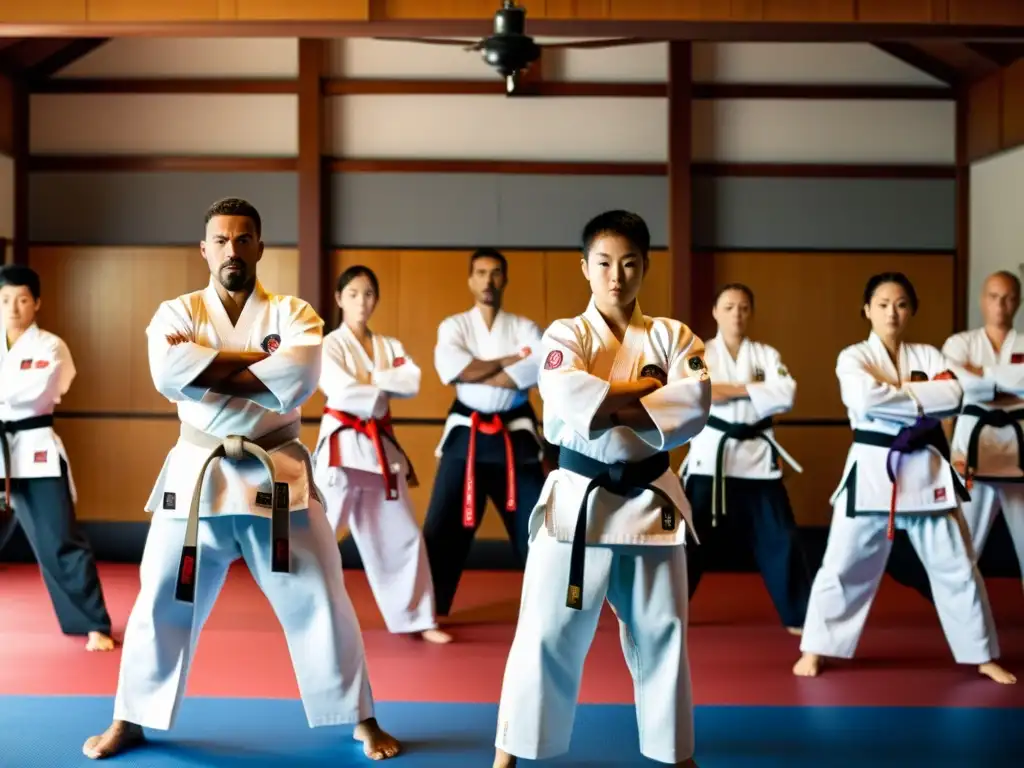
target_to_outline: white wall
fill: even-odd
[[[327,145],[331,153],[356,158],[390,158],[664,162],[668,156],[666,99],[614,98],[507,99],[501,96],[439,96],[352,95],[329,99]],[[952,163],[954,156],[954,109],[951,102],[722,100],[697,102],[694,111],[694,157],[700,161],[807,163]],[[297,151],[296,96],[282,95],[34,95],[30,149],[39,154],[294,155]],[[700,82],[757,83],[940,85],[935,80],[867,44],[735,44],[697,44],[694,54],[695,78]],[[62,71],[60,77],[294,77],[298,70],[296,39],[159,39],[115,39]],[[355,78],[500,80],[477,54],[457,47],[349,38],[332,42],[331,71],[334,76]],[[666,43],[594,50],[551,49],[545,56],[545,77],[565,81],[665,82],[667,74]]]
[[[1024,278],[1024,201],[1020,195],[1024,185],[1024,146],[986,159],[972,165],[970,180],[970,261],[968,317],[969,328],[981,325],[979,294],[985,278],[994,271],[1008,270]],[[1024,313],[1018,313],[1015,326],[1024,330]]]

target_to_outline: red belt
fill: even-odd
[[[475,480],[476,437],[477,430],[486,435],[503,434],[506,456],[507,488],[505,510],[513,513],[517,507],[515,461],[513,446],[510,434],[499,413],[485,419],[479,412],[474,411],[470,417],[470,432],[467,453],[464,487],[463,526],[467,528],[474,528],[476,524],[475,511],[476,507]]]
[[[332,417],[341,423],[342,427],[334,431],[329,437],[329,467],[342,467],[341,458],[340,433],[345,429],[351,429],[370,438],[374,446],[382,476],[385,483],[388,501],[399,499],[397,478],[391,470],[382,440],[382,435],[394,440],[390,412],[380,419],[361,419],[349,413],[325,407],[324,414]]]

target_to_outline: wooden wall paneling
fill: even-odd
[[[954,258],[950,255],[858,254],[719,253],[715,255],[716,284],[740,281],[753,289],[756,300],[751,336],[777,348],[799,385],[793,418],[846,418],[834,372],[837,355],[844,347],[867,338],[870,328],[861,314],[864,284],[872,274],[890,271],[904,272],[916,287],[921,307],[910,328],[910,339],[941,346],[954,329],[953,308],[949,299],[953,291]]]
[[[857,17],[856,0],[763,0],[763,21],[814,22],[855,21]]]
[[[1024,5],[1015,0],[949,0],[949,19],[952,23],[963,24],[1024,24]]]
[[[947,0],[857,0],[857,15],[859,20],[886,23],[928,23],[945,20],[935,17],[944,15],[948,18],[945,6]]]
[[[87,7],[88,20],[94,22],[147,21],[214,21],[219,19],[219,0],[176,0],[172,3],[165,4],[142,2],[138,0],[88,0]]]
[[[841,478],[852,436],[851,430],[846,426],[824,427],[781,426],[776,429],[776,436],[780,443],[803,467],[803,473],[796,473],[786,465],[784,473],[784,482],[799,526],[826,526],[830,524],[832,513],[829,499]]]
[[[971,162],[1000,151],[1003,146],[1003,121],[1002,114],[1003,104],[1002,71],[993,74],[971,85],[968,92],[968,154]]]
[[[1020,60],[1001,71],[1001,148],[1008,149],[1024,144],[1024,60]]]
[[[235,18],[246,21],[269,21],[299,19],[310,20],[364,21],[370,19],[370,7],[375,0],[233,0],[236,7]]]
[[[176,441],[179,427],[177,421],[157,419],[57,419],[56,430],[67,450],[78,499],[76,514],[79,520],[128,522],[149,520],[144,507],[168,452]],[[104,446],[99,452],[97,446]]]

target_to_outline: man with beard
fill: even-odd
[[[399,743],[376,724],[360,628],[344,585],[339,550],[313,482],[309,453],[299,439],[301,405],[319,385],[323,321],[307,303],[295,297],[266,293],[255,272],[264,250],[259,212],[245,200],[227,199],[215,203],[206,213],[206,237],[200,248],[212,275],[207,287],[161,304],[147,330],[151,375],[158,391],[177,406],[182,430],[163,467],[145,509],[153,515],[140,569],[140,590],[127,625],[112,725],[102,734],[88,739],[82,749],[89,758],[106,758],[142,743],[144,728],[170,730],[180,706],[199,634],[235,559],[242,558],[272,606],[285,632],[309,726],[355,724],[354,736],[372,760],[398,755]]]
[[[508,281],[507,259],[495,249],[479,249],[470,256],[468,285],[475,301],[473,309],[447,318],[439,325],[434,365],[443,384],[455,386],[455,395],[436,454],[439,461],[423,530],[435,590],[437,615],[448,616],[474,535],[480,524],[488,496],[497,505],[517,557],[525,564],[528,544],[528,516],[536,504],[544,481],[543,450],[536,417],[528,398],[528,391],[538,383],[541,331],[533,321],[502,310],[502,297]]]

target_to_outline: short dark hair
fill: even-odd
[[[257,237],[261,237],[262,231],[262,223],[260,214],[255,207],[245,199],[229,197],[214,202],[207,210],[204,219],[204,227],[208,226],[209,222],[216,216],[240,216],[247,217],[253,222]]]
[[[724,293],[734,290],[746,294],[752,312],[754,308],[754,295],[752,290],[744,284],[736,282],[723,285],[715,295],[712,306],[716,306],[719,300]]]
[[[584,227],[581,238],[584,257],[588,255],[593,243],[599,236],[609,234],[620,236],[630,242],[646,260],[648,256],[650,247],[650,233],[647,225],[643,218],[637,214],[623,210],[611,210],[594,217]]]
[[[41,297],[41,288],[39,274],[28,266],[11,264],[0,267],[0,287],[7,286],[26,286],[36,301]]]
[[[910,303],[912,314],[916,315],[919,305],[919,300],[913,285],[907,276],[901,272],[885,272],[871,276],[867,282],[865,287],[862,306],[869,305],[878,288],[885,284],[891,283],[899,285],[905,292]]]
[[[502,253],[496,249],[487,247],[489,248],[480,248],[473,252],[469,260],[469,273],[472,274],[474,262],[481,258],[490,258],[496,260],[501,264],[502,271],[507,277],[508,271],[508,265],[506,257]]]
[[[343,291],[346,286],[356,278],[360,276],[366,276],[370,283],[376,295],[380,297],[380,291],[378,279],[374,272],[369,267],[362,265],[353,265],[342,272],[339,276],[336,287],[336,292],[339,293]]]

